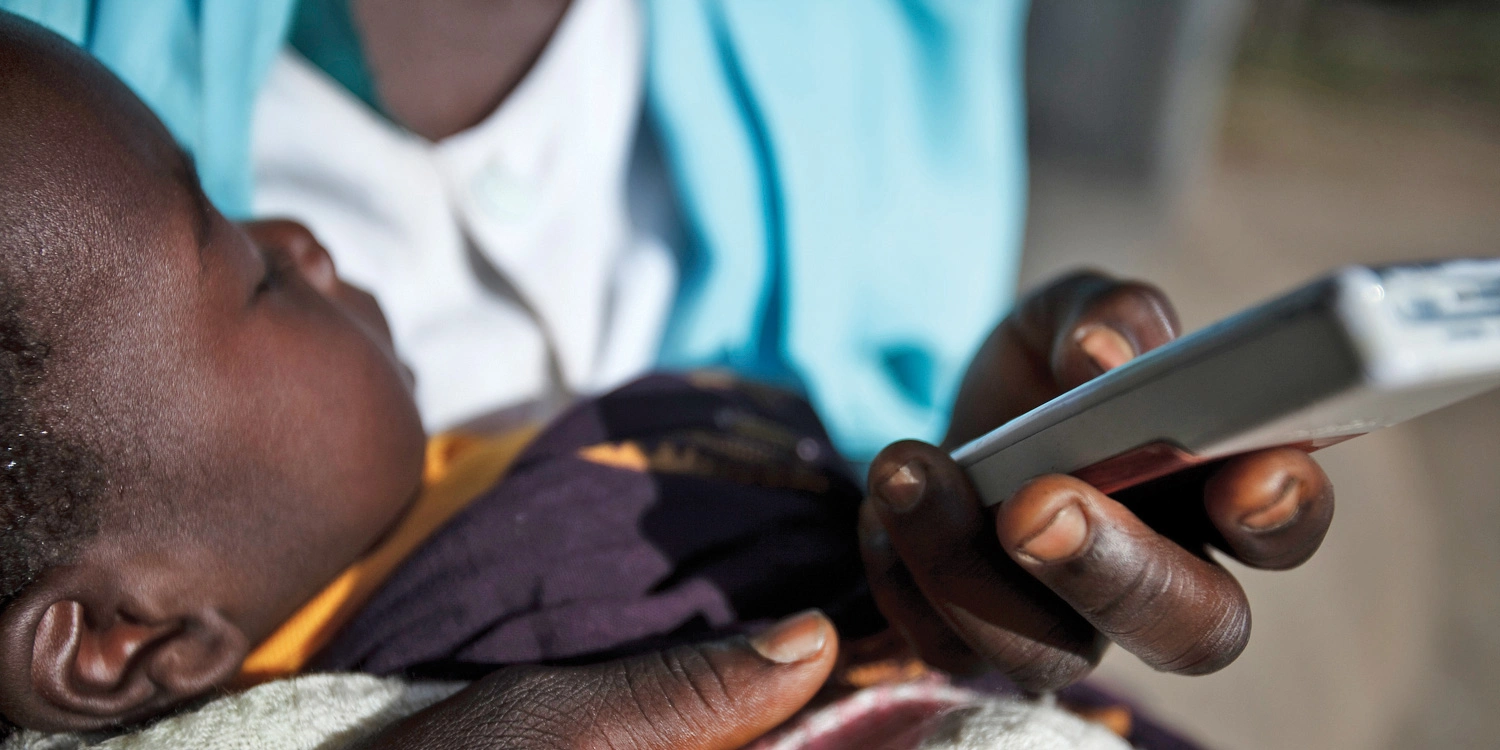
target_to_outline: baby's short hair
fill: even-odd
[[[85,380],[57,370],[62,333],[79,328],[79,303],[94,280],[83,269],[99,265],[99,258],[82,253],[110,217],[89,217],[88,208],[101,202],[90,197],[87,174],[64,174],[83,171],[84,162],[76,155],[51,156],[58,142],[36,132],[50,113],[35,93],[53,84],[51,78],[70,72],[52,60],[37,62],[34,51],[67,43],[0,11],[0,607],[6,606],[47,568],[65,561],[96,528],[97,508],[105,483],[97,453],[86,448],[79,428],[60,429],[50,422],[65,409],[61,383]],[[108,324],[102,318],[86,324],[97,329]]]
[[[25,233],[9,232],[7,204],[0,201],[0,608],[10,601],[44,570],[65,560],[95,528],[95,506],[103,485],[99,462],[91,452],[53,429],[45,420],[42,405],[48,397],[50,343],[42,336],[38,322],[27,318],[28,306],[17,285],[8,280],[18,270],[9,267],[17,254],[27,252],[18,236]]]

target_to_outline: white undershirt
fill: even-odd
[[[498,109],[480,124],[435,144],[403,130],[376,113],[291,50],[281,53],[255,106],[252,149],[256,216],[292,216],[310,227],[332,254],[342,277],[375,293],[389,319],[398,351],[417,374],[417,400],[428,428],[439,429],[492,410],[528,402],[554,402],[611,387],[643,371],[654,362],[676,284],[676,265],[663,237],[671,222],[669,209],[655,227],[643,215],[663,216],[671,204],[659,158],[637,134],[643,94],[644,57],[642,20],[636,0],[575,0],[532,70]]]

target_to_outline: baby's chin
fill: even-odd
[[[1130,745],[1103,725],[1089,721],[1058,706],[1052,698],[1029,699],[985,694],[953,686],[940,676],[932,675],[910,682],[864,688],[828,704],[805,711],[746,750],[988,750],[1011,748],[1036,750],[1130,750]]]

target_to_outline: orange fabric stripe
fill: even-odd
[[[650,460],[638,443],[631,441],[616,443],[603,443],[585,447],[577,451],[580,457],[593,463],[609,467],[629,470],[642,473],[650,469]]]
[[[236,683],[241,688],[296,674],[338,632],[398,566],[426,539],[499,479],[539,431],[534,426],[491,437],[447,432],[428,441],[422,491],[416,503],[383,543],[347,569],[297,611],[245,659]]]

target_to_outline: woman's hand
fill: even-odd
[[[715,643],[682,647],[585,667],[515,667],[496,672],[445,701],[415,715],[378,737],[370,748],[497,748],[535,750],[728,750],[741,747],[779,725],[807,703],[825,682],[837,655],[837,636],[830,622],[820,613],[810,612],[788,618],[764,633]]]
[[[1232,576],[1206,554],[1210,545],[1255,568],[1282,569],[1298,565],[1317,551],[1334,512],[1332,486],[1317,464],[1300,450],[1274,449],[1240,456],[1206,470],[1185,472],[1110,498],[1078,479],[1055,475],[1036,478],[992,513],[981,507],[975,489],[946,451],[1105,371],[1177,337],[1178,325],[1170,303],[1154,287],[1078,273],[1029,296],[991,335],[965,377],[944,449],[908,440],[885,448],[870,466],[870,495],[861,511],[860,538],[871,584],[881,611],[925,661],[940,668],[964,672],[987,666],[1000,670],[1027,689],[1056,689],[1079,679],[1094,667],[1111,639],[1159,670],[1190,674],[1213,672],[1235,659],[1249,640],[1250,612],[1244,592]]]

